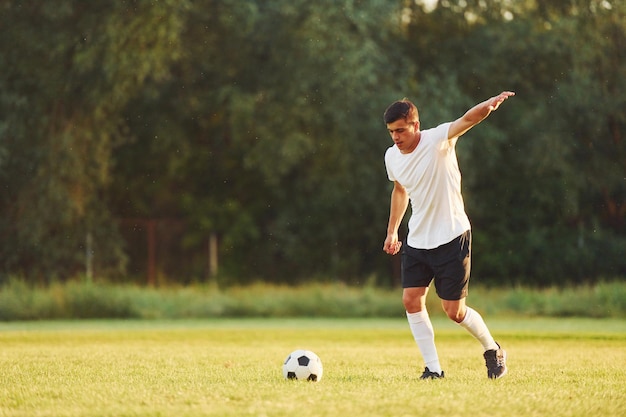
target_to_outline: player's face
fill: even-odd
[[[419,122],[408,122],[402,118],[386,125],[392,139],[401,153],[411,153],[416,147],[419,140]]]

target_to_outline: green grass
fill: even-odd
[[[455,324],[435,317],[437,342],[446,380],[418,381],[421,366],[416,347],[404,319],[226,319],[163,321],[76,321],[0,323],[0,416],[417,416],[560,416],[623,415],[626,405],[626,321],[611,319],[487,319],[493,333],[509,352],[509,376],[495,382],[487,379],[479,344]],[[324,375],[321,382],[285,381],[281,373],[282,360],[295,348],[313,349],[324,362]]]

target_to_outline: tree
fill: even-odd
[[[376,200],[376,190],[388,186],[382,175],[382,154],[386,145],[384,127],[377,117],[387,100],[379,98],[378,93],[399,82],[396,71],[380,71],[395,48],[389,41],[393,12],[384,1],[374,1],[344,4],[299,2],[234,2],[196,3],[185,30],[186,54],[173,71],[177,74],[156,96],[143,96],[129,106],[127,118],[141,122],[132,124],[139,134],[137,142],[120,148],[116,155],[117,164],[128,168],[113,188],[121,190],[113,201],[117,214],[133,211],[140,216],[181,216],[194,225],[185,242],[191,251],[200,251],[210,232],[220,236],[224,275],[246,279],[294,280],[305,276],[328,274],[351,279],[381,265],[362,253],[380,245],[380,232],[366,228],[364,237],[363,218],[387,216]],[[160,187],[123,190],[122,184],[134,184],[135,168],[128,163],[143,148],[151,157],[140,160],[141,169],[159,172]],[[194,273],[201,276],[204,263],[199,259]],[[388,16],[387,27],[380,25],[380,16]],[[246,262],[241,262],[240,253],[245,253]]]
[[[88,2],[65,0],[53,4],[3,0],[0,24],[6,29],[0,43],[0,113],[0,234],[0,276],[19,275],[43,281],[82,273],[88,236],[93,238],[97,274],[125,279],[124,262],[139,250],[117,230],[119,219],[171,220],[178,240],[160,259],[165,273],[182,283],[205,276],[208,235],[219,235],[222,282],[246,282],[258,279],[295,283],[309,278],[358,282],[368,276],[389,283],[389,258],[380,251],[388,214],[390,185],[384,174],[383,153],[390,144],[380,114],[391,101],[407,96],[418,104],[423,128],[458,117],[471,105],[506,88],[517,92],[516,98],[461,140],[458,147],[466,203],[475,231],[474,275],[492,282],[552,283],[624,274],[625,224],[624,151],[624,5],[618,1],[568,0],[549,2],[490,0],[442,0],[429,10],[421,2],[370,0],[333,2],[235,0]]]
[[[418,5],[412,10],[407,32],[407,46],[416,58],[415,91],[425,103],[434,102],[453,111],[450,117],[457,117],[466,106],[504,88],[516,91],[517,95],[505,111],[494,114],[487,122],[468,133],[458,145],[467,206],[474,225],[475,247],[480,250],[474,261],[474,275],[491,282],[517,282],[547,284],[567,280],[578,281],[623,274],[624,229],[623,146],[619,138],[623,129],[624,99],[618,94],[623,78],[624,10],[621,4],[593,1],[537,3],[521,1],[511,8],[510,2],[442,2],[432,13],[425,13]],[[447,120],[442,113],[435,120]],[[424,110],[422,118],[432,117]]]
[[[18,1],[4,1],[2,16],[6,30],[2,46],[4,56],[2,80],[2,111],[9,115],[2,131],[4,147],[9,156],[1,172],[9,180],[0,206],[3,214],[0,227],[5,238],[0,249],[3,271],[39,277],[44,281],[78,273],[84,266],[86,236],[92,233],[97,243],[97,260],[103,268],[119,268],[124,259],[121,252],[121,242],[111,226],[110,212],[100,203],[110,178],[110,155],[115,146],[129,137],[118,111],[150,80],[158,81],[168,76],[168,63],[178,58],[169,49],[176,46],[180,28],[180,12],[185,10],[185,2],[166,1],[153,6],[143,2],[112,3],[68,1],[54,3],[25,3]]]

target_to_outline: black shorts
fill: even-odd
[[[402,288],[428,287],[434,278],[436,292],[441,299],[450,301],[459,300],[467,296],[471,265],[471,231],[468,230],[458,237],[445,244],[433,249],[418,249],[405,245],[402,254]]]

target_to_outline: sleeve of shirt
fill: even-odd
[[[391,182],[395,181],[395,177],[391,169],[391,154],[392,148],[388,148],[385,154],[385,165],[387,173],[388,178]]]
[[[454,148],[458,140],[458,137],[455,137],[448,140],[449,129],[451,125],[451,121],[440,125],[435,128],[437,135],[437,141],[443,145],[443,148]]]

